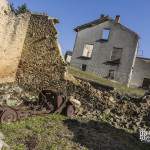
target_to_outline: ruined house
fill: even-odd
[[[57,40],[57,32],[54,26],[59,21],[44,14],[25,13],[17,15],[13,13],[10,9],[8,2],[5,0],[1,0],[0,7],[0,55],[0,84],[11,83],[17,83],[19,86],[30,89],[41,89],[48,88],[51,82],[60,80],[64,78],[65,66],[64,62],[62,58],[59,46]]]
[[[117,81],[128,86],[134,86],[139,87],[143,86],[143,83],[147,82],[150,78],[150,66],[147,60],[140,58],[136,57],[138,52],[139,38],[138,34],[126,27],[120,23],[120,17],[118,14],[114,20],[108,16],[101,15],[99,19],[93,21],[77,27],[74,29],[77,33],[71,61],[71,65],[84,71],[88,71],[96,74],[102,77]],[[148,68],[144,72],[143,71],[144,68]]]

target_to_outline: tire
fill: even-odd
[[[6,109],[2,114],[0,119],[1,123],[8,123],[17,121],[18,117],[17,112],[16,114],[15,110],[11,109]]]

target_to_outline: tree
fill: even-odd
[[[15,13],[16,13],[16,10],[13,3],[11,3],[10,6],[11,11]]]
[[[20,6],[18,6],[18,8],[16,10],[16,14],[20,14],[28,12],[30,12],[30,11],[25,3]]]

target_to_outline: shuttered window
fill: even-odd
[[[92,44],[85,44],[84,47],[82,56],[90,58],[92,56],[93,46]]]
[[[123,49],[121,48],[114,47],[112,52],[111,59],[112,60],[116,60],[121,59],[122,55],[122,53]]]

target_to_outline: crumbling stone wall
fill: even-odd
[[[57,32],[55,28],[54,27],[54,21],[53,19],[49,19],[48,16],[44,15],[32,14],[30,20],[26,36],[24,45],[20,62],[18,68],[17,75],[16,77],[19,84],[25,88],[29,88],[38,90],[47,89],[51,83],[52,82],[56,81],[61,80],[64,78],[65,66],[58,47],[57,38],[56,39]]]
[[[34,101],[38,99],[38,95],[37,93],[39,90],[51,88],[50,84],[53,85],[64,78],[65,69],[65,65],[62,57],[61,56],[60,48],[56,38],[57,32],[54,26],[56,19],[49,19],[49,17],[45,15],[42,15],[27,13],[16,15],[11,11],[9,5],[6,0],[0,0],[0,20],[1,18],[0,25],[0,105],[5,105],[14,106],[20,104],[24,99]],[[28,90],[33,89],[35,90]]]
[[[30,18],[30,14],[22,14],[17,16],[12,12],[11,11],[9,6],[6,0],[1,0],[0,3],[0,46],[0,83],[13,82],[15,81],[15,77],[19,60],[20,59],[23,45],[26,34],[27,29],[29,20]]]

